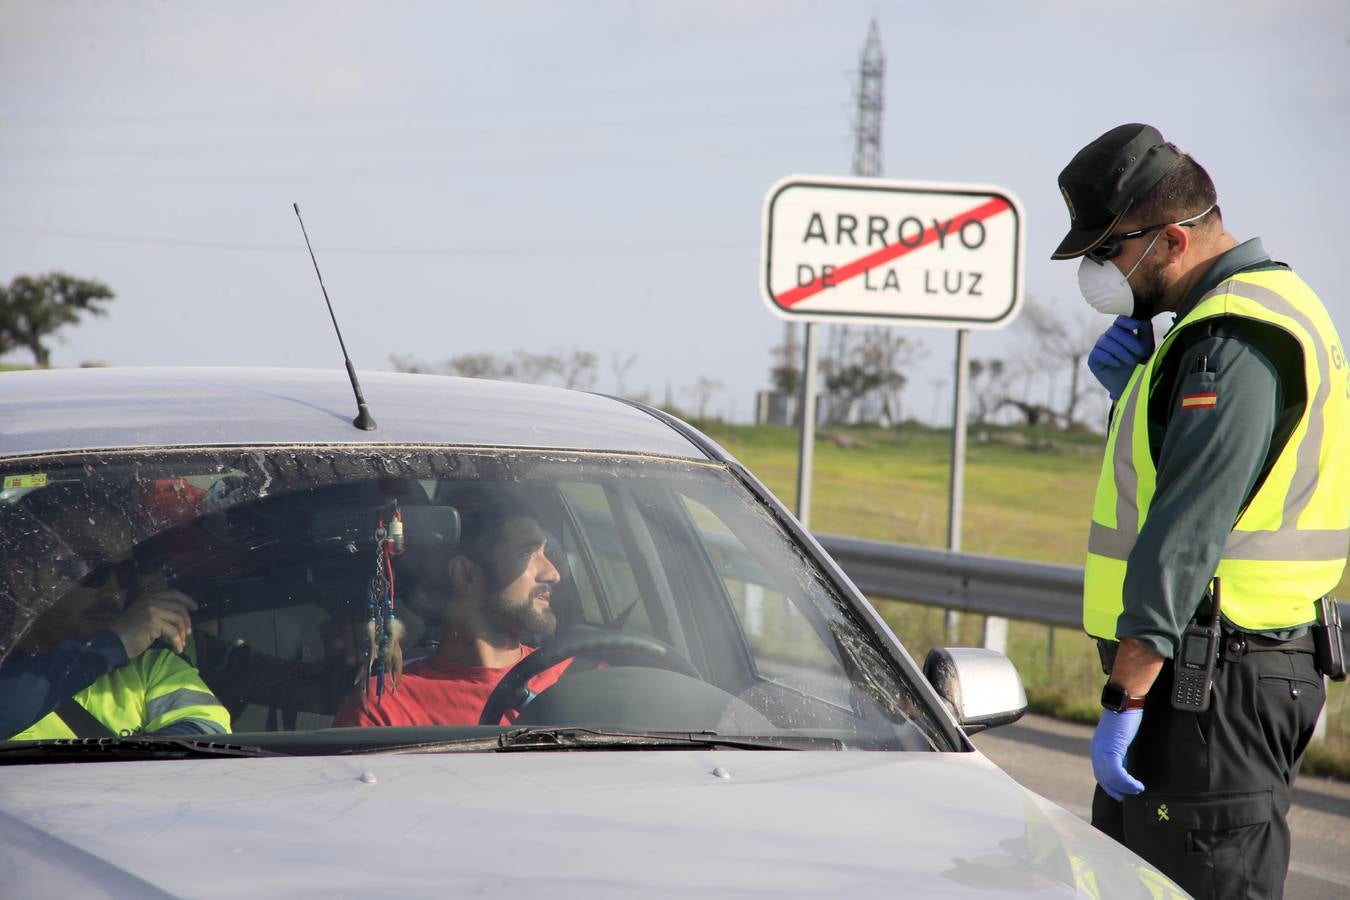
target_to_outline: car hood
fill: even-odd
[[[969,895],[1156,897],[1185,896],[1143,862],[1062,809],[1021,787],[977,753],[591,751],[494,754],[437,754],[28,765],[0,768],[0,842],[5,884],[24,896],[136,897],[233,896],[516,896],[538,892],[558,897],[709,896]]]

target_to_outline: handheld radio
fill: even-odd
[[[1199,609],[1181,636],[1180,648],[1174,660],[1174,673],[1172,706],[1179,710],[1202,712],[1208,709],[1220,642],[1220,578],[1214,577],[1212,584],[1210,608],[1207,615]]]

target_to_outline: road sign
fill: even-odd
[[[775,314],[790,320],[899,324],[988,329],[1001,327],[1013,320],[1022,302],[1024,213],[1019,200],[1008,191],[991,185],[906,182],[879,179],[800,175],[786,178],[771,187],[763,206],[762,296]]]

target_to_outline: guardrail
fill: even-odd
[[[1080,629],[1083,567],[1045,563],[830,535],[816,535],[817,539],[861,591],[870,597],[901,600],[948,609]],[[1342,620],[1350,623],[1350,601],[1339,601]]]

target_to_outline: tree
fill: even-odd
[[[1004,397],[1006,393],[1005,368],[1003,360],[995,358],[984,360],[972,357],[969,362],[969,394],[971,402],[970,417],[976,425],[985,425],[994,412],[1004,405]]]
[[[1046,422],[1052,422],[1056,416],[1055,412],[1045,405],[1028,401],[1006,398],[1000,403],[1000,408],[1006,406],[1014,407],[1024,418],[1027,425],[1031,427],[1037,427]]]
[[[610,368],[615,380],[614,394],[621,397],[629,396],[625,380],[630,370],[637,361],[638,357],[635,353],[624,356],[612,351],[610,355]]]
[[[594,385],[597,376],[598,358],[595,353],[587,351],[572,351],[567,353],[559,352],[552,355],[557,359],[557,373],[563,387],[579,390],[590,390]]]
[[[832,424],[844,424],[855,420],[897,422],[900,418],[900,395],[907,380],[902,370],[925,354],[922,343],[912,343],[888,327],[868,328],[839,328],[831,335],[829,351],[820,364],[824,395],[827,400],[827,420]]]
[[[501,359],[489,353],[471,353],[458,355],[447,360],[442,365],[442,369],[448,373],[464,377],[496,379],[512,379],[515,374],[515,368],[509,360]]]
[[[518,349],[513,355],[486,353],[470,353],[457,355],[437,364],[424,363],[409,355],[403,354],[392,354],[389,360],[397,371],[436,374],[448,374],[466,377],[518,381],[540,384],[556,384],[570,389],[589,390],[594,384],[598,363],[598,355],[587,351],[556,351],[542,354]]]
[[[1068,314],[1028,297],[1018,322],[1030,335],[1032,343],[1031,358],[1027,366],[1028,380],[1036,373],[1045,374],[1049,382],[1049,390],[1053,393],[1055,374],[1068,369],[1069,383],[1067,396],[1058,409],[1050,411],[1067,429],[1077,424],[1079,404],[1090,391],[1092,386],[1083,386],[1081,377],[1086,357],[1093,347],[1101,329],[1100,321],[1079,306],[1073,314]],[[1040,406],[1042,416],[1053,403],[1035,404],[1029,398],[1011,403],[1020,408],[1027,406]]]
[[[707,418],[707,409],[713,395],[723,389],[724,385],[720,380],[712,379],[701,375],[692,385],[686,387],[683,392],[690,397],[695,410],[695,418],[702,420]]]
[[[821,389],[821,393],[826,401],[826,423],[833,425],[847,423],[858,398],[867,393],[873,387],[867,374],[861,367],[855,364],[838,364],[835,360],[828,358],[819,362]]]
[[[419,361],[413,356],[406,354],[393,354],[389,357],[390,363],[396,372],[420,374],[436,374],[435,368]]]
[[[775,391],[790,395],[796,395],[801,387],[801,374],[796,356],[798,348],[786,342],[772,347],[773,364],[770,369],[770,383]]]
[[[18,276],[7,287],[0,287],[0,355],[20,348],[31,351],[38,366],[45,368],[50,365],[50,353],[45,340],[64,326],[78,323],[82,314],[103,315],[107,312],[99,305],[114,298],[113,292],[101,282],[81,279],[62,273],[52,273],[36,277]]]
[[[908,379],[901,370],[927,354],[922,344],[911,343],[891,327],[865,328],[857,353],[863,366],[874,374],[875,386],[871,395],[874,412],[867,415],[868,420],[888,425],[899,423],[901,417],[901,395]]]

